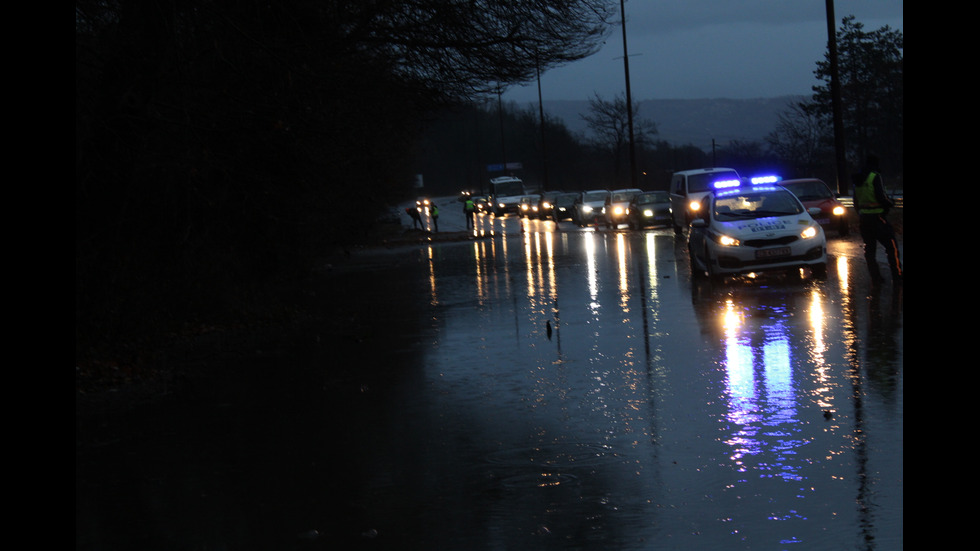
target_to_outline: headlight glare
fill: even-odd
[[[740,242],[736,239],[732,237],[725,235],[719,235],[717,239],[718,243],[724,246],[739,246]]]

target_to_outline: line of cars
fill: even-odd
[[[670,207],[669,196],[666,191],[647,191],[631,188],[614,190],[588,190],[580,192],[569,192],[555,191],[526,195],[521,198],[519,205],[519,216],[546,220],[550,219],[556,222],[569,221],[580,227],[600,224],[611,229],[626,223],[631,230],[655,226],[666,226],[670,224]]]
[[[825,277],[827,260],[826,232],[833,232],[842,237],[850,234],[847,211],[834,192],[821,180],[813,178],[785,180],[775,177],[742,178],[733,168],[707,168],[677,172],[673,175],[669,191],[643,191],[638,189],[592,190],[569,194],[542,194],[522,201],[521,215],[558,221],[569,220],[581,227],[600,224],[611,229],[626,223],[631,229],[659,226],[673,227],[678,234],[688,229],[688,250],[694,275],[705,275],[712,278],[758,272],[807,269],[817,278]],[[560,199],[566,202],[561,209],[557,208]]]
[[[813,178],[782,180],[778,177],[744,178],[731,168],[704,168],[674,173],[669,191],[644,191],[636,188],[574,192],[556,191],[525,195],[519,200],[518,212],[519,216],[560,222],[568,220],[581,227],[594,225],[614,229],[625,223],[631,230],[659,226],[673,227],[677,234],[688,231],[688,250],[694,276],[706,275],[712,278],[756,272],[805,268],[819,278],[826,275],[826,232],[831,231],[846,237],[850,231],[846,210],[834,192],[821,180]]]

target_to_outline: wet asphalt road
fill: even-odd
[[[241,375],[184,400],[138,413],[115,439],[76,453],[76,549],[638,549],[901,549],[903,545],[903,289],[870,290],[857,238],[829,239],[831,267],[826,281],[778,277],[736,280],[718,286],[691,279],[683,240],[665,228],[631,232],[516,219],[481,217],[472,239],[362,253],[335,267],[314,300],[332,316],[319,332],[249,354],[222,369]],[[440,200],[442,233],[466,230],[457,204]]]

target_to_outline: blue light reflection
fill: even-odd
[[[794,461],[797,450],[807,442],[794,438],[798,423],[797,398],[793,378],[791,335],[787,321],[781,317],[786,312],[776,312],[773,317],[765,319],[755,316],[747,321],[745,314],[737,309],[734,300],[728,299],[722,313],[724,332],[725,354],[723,363],[726,377],[727,418],[730,424],[730,433],[725,442],[731,448],[730,457],[736,470],[743,473],[755,471],[760,478],[774,478],[786,480],[802,480],[799,464]]]

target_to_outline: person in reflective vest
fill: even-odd
[[[865,163],[865,167],[860,176],[855,182],[854,195],[854,205],[859,215],[860,233],[865,246],[864,255],[874,285],[879,285],[883,280],[876,257],[878,243],[883,246],[894,284],[903,284],[903,269],[893,227],[886,218],[893,205],[885,193],[878,165],[878,158],[874,155],[868,155]]]
[[[464,216],[466,220],[466,225],[467,229],[473,229],[474,225],[475,204],[471,197],[467,197],[466,201],[465,201],[463,206]]]
[[[438,224],[439,210],[436,204],[433,201],[430,205],[430,217],[432,221],[433,225],[434,232],[438,233]]]

